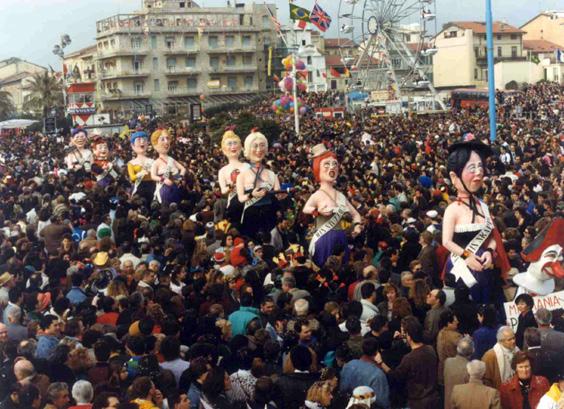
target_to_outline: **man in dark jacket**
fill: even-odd
[[[277,382],[278,395],[277,404],[279,409],[299,409],[303,404],[306,399],[307,391],[312,384],[319,379],[319,375],[309,372],[312,362],[312,356],[310,351],[306,346],[297,345],[290,352],[290,360],[293,367],[293,373],[282,375]]]

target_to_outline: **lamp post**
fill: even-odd
[[[71,37],[67,34],[63,34],[60,39],[60,43],[54,45],[52,52],[56,55],[61,58],[62,70],[63,91],[64,111],[66,117],[67,103],[66,82],[66,78],[64,64],[64,48],[71,44]]]
[[[488,85],[489,113],[490,135],[490,140],[492,144],[495,141],[496,137],[496,112],[495,89],[494,63],[493,50],[493,27],[491,7],[491,0],[486,0],[486,21],[487,43],[487,53],[488,75]]]

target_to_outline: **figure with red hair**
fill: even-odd
[[[323,144],[318,144],[312,148],[313,166],[314,179],[319,183],[319,189],[310,196],[303,209],[304,213],[315,217],[315,231],[309,245],[309,253],[316,265],[322,267],[330,256],[336,253],[344,252],[345,264],[349,253],[346,231],[342,223],[347,215],[352,216],[353,225],[352,230],[352,236],[355,237],[362,232],[363,226],[361,217],[357,210],[353,207],[344,194],[335,189],[335,185],[339,172],[339,164],[335,154],[327,150]]]
[[[118,174],[111,159],[107,141],[102,136],[96,136],[92,142],[92,146],[94,158],[91,169],[92,173],[95,177],[97,185],[104,188],[110,185],[118,176]]]

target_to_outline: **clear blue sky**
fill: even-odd
[[[69,34],[74,42],[68,49],[69,53],[95,43],[95,21],[119,13],[128,13],[140,8],[142,0],[0,0],[0,59],[19,57],[45,66],[50,64],[57,68],[60,63],[51,51],[54,44],[58,41],[60,34],[65,33]],[[564,9],[564,0],[492,0],[494,20],[503,20],[510,24],[519,26],[542,10]],[[438,27],[447,21],[460,20],[484,20],[484,0],[437,0]],[[337,37],[337,18],[338,0],[318,0],[319,4],[326,9],[333,18],[333,24],[328,36]],[[279,9],[279,18],[284,24],[288,20],[288,0],[269,0],[275,2]],[[200,6],[226,6],[226,0],[199,0]],[[315,0],[295,0],[296,4],[309,8],[313,6]]]

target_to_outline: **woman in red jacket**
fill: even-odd
[[[508,381],[500,386],[500,392],[501,404],[503,409],[535,409],[540,399],[548,390],[550,386],[547,378],[532,375],[530,360],[526,352],[520,351],[515,353],[512,362],[512,367],[516,374]]]

